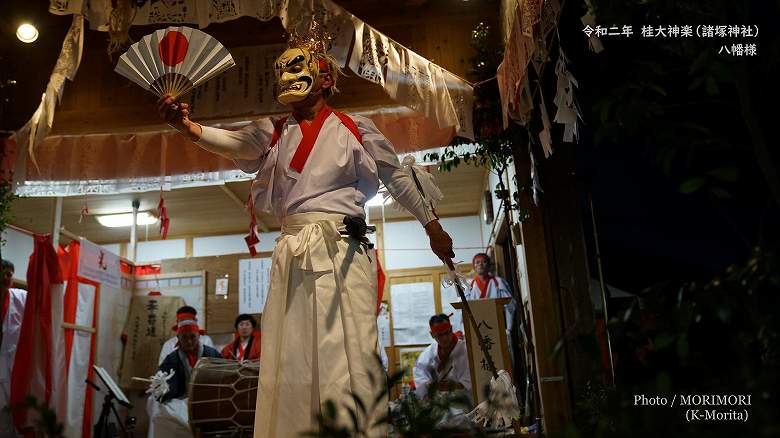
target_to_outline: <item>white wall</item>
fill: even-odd
[[[15,268],[14,279],[26,281],[26,275],[30,256],[33,251],[34,244],[32,236],[22,233],[12,229],[6,229],[3,233],[3,240],[6,242],[2,248],[2,257],[12,262]]]
[[[199,237],[193,239],[192,255],[196,257],[203,256],[212,256],[241,253],[249,253],[244,239],[245,234]],[[260,242],[256,247],[259,252],[273,251],[275,240],[280,234],[280,232],[275,232],[259,233]]]
[[[164,259],[181,258],[186,257],[186,244],[184,239],[173,239],[169,240],[162,240],[138,242],[137,250],[136,263],[145,263],[159,261]]]
[[[385,270],[438,266],[442,263],[430,250],[429,240],[424,230],[418,221],[385,222],[383,238],[385,247],[379,249],[384,249]],[[455,262],[470,262],[474,254],[484,250],[480,228],[480,216],[468,216],[440,219],[442,227],[449,233],[453,240],[455,251]]]

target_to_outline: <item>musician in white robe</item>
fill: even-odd
[[[174,351],[179,348],[178,326],[178,323],[172,327],[174,335],[164,343],[161,349],[158,360],[158,366],[162,364],[165,359]],[[147,434],[147,438],[152,438],[156,437],[154,419],[159,415],[160,405],[152,396],[147,399],[147,413],[150,419]],[[190,306],[186,305],[177,309],[177,320],[180,315],[187,314],[191,314],[197,324],[197,310]],[[200,334],[199,339],[199,343],[206,346],[214,348],[213,340],[208,335]]]
[[[434,341],[419,356],[413,370],[415,394],[418,398],[424,398],[436,391],[463,391],[471,400],[471,377],[466,342],[458,337],[454,332],[448,316],[444,314],[432,316],[429,321],[430,333]]]
[[[7,407],[10,400],[11,376],[24,313],[27,291],[11,287],[14,270],[14,266],[10,261],[2,260],[2,269],[0,279],[0,337],[0,407]],[[17,436],[10,412],[4,409],[0,409],[0,437],[13,437]]]
[[[491,259],[486,253],[478,253],[473,258],[472,262],[475,273],[474,277],[470,283],[470,289],[465,296],[469,300],[500,298],[511,298],[510,302],[504,306],[506,330],[508,339],[511,339],[510,334],[514,323],[514,313],[517,306],[509,286],[503,278],[493,275],[491,271]],[[513,345],[510,340],[508,345]]]
[[[376,274],[369,259],[364,210],[365,203],[377,193],[380,179],[393,197],[416,217],[429,235],[431,248],[439,258],[454,257],[451,238],[440,225],[419,184],[399,162],[393,146],[368,118],[336,112],[328,107],[326,99],[334,93],[339,67],[326,52],[323,38],[311,37],[290,40],[290,47],[276,61],[278,101],[292,107],[292,114],[272,122],[268,119],[257,120],[237,132],[202,126],[188,119],[188,105],[176,103],[169,95],[159,101],[161,117],[204,149],[234,160],[243,171],[257,174],[251,192],[256,212],[273,212],[283,226],[273,254],[270,291],[263,313],[262,362],[259,381],[254,437],[259,438],[287,438],[318,429],[314,416],[328,398],[340,406],[339,424],[351,424],[345,408],[350,407],[360,413],[348,392],[352,391],[369,404],[381,390],[370,382],[384,382],[384,373],[375,358],[378,350],[376,319]],[[387,404],[380,402],[375,410],[358,419],[366,425],[387,414]],[[368,432],[371,437],[386,435],[387,428],[379,425]]]

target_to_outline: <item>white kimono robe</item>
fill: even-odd
[[[514,320],[514,313],[517,305],[513,297],[508,284],[503,278],[491,275],[488,279],[488,284],[486,296],[481,297],[481,291],[475,279],[470,282],[471,288],[466,295],[467,300],[502,298],[506,297],[512,300],[504,306],[505,314],[505,319],[507,334],[509,334],[513,326]]]
[[[228,131],[204,127],[199,143],[209,150],[221,151],[246,172],[258,172],[251,190],[256,211],[273,212],[282,224],[282,234],[277,240],[272,263],[270,292],[263,313],[262,361],[254,433],[255,438],[291,438],[318,428],[314,417],[328,398],[340,407],[340,424],[351,424],[346,407],[357,409],[349,393],[353,392],[370,405],[381,389],[380,383],[371,384],[370,374],[374,375],[374,382],[384,382],[383,371],[375,359],[378,347],[376,321],[376,274],[365,248],[355,240],[344,236],[343,216],[365,217],[364,206],[377,192],[381,180],[396,200],[408,210],[424,225],[435,218],[431,208],[421,196],[412,178],[402,169],[392,145],[366,117],[349,116],[359,137],[336,113],[326,116],[302,170],[297,171],[290,164],[303,138],[302,127],[291,115],[281,127],[277,143],[273,144],[274,124],[268,119],[259,120],[238,131]],[[369,424],[387,413],[386,402],[380,402],[375,411],[359,419]],[[387,435],[387,428],[381,426],[370,429],[370,437]]]
[[[0,437],[17,437],[10,413],[6,412],[2,407],[6,407],[10,399],[11,374],[14,361],[24,313],[27,291],[19,289],[10,288],[8,292],[9,296],[9,304],[7,313],[3,321],[0,322],[3,326],[3,334],[2,345],[0,345]]]
[[[415,395],[419,398],[425,397],[429,392],[429,386],[432,380],[436,379],[437,373],[439,380],[445,379],[462,384],[467,395],[471,400],[472,393],[472,389],[470,369],[468,359],[466,342],[459,339],[449,356],[440,374],[436,371],[440,365],[437,353],[438,345],[435,341],[422,352],[418,358],[413,370],[413,374],[415,387]]]
[[[155,420],[160,414],[160,404],[150,396],[147,399],[147,404],[146,406],[149,419],[149,423],[147,435],[148,438],[155,438]],[[158,361],[158,365],[162,363],[165,358],[172,352],[178,348],[178,336],[173,336],[166,341],[162,346]],[[212,339],[207,335],[200,335],[200,343],[210,347],[214,347]],[[175,405],[181,404],[177,400],[174,404]]]

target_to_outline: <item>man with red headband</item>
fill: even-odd
[[[331,399],[340,407],[337,422],[344,426],[353,424],[347,411],[357,412],[359,423],[372,425],[368,437],[387,435],[387,427],[377,420],[388,413],[383,399],[372,412],[364,413],[353,399],[353,393],[369,405],[381,390],[376,384],[384,373],[375,358],[378,351],[376,319],[376,275],[368,250],[365,203],[377,194],[381,180],[395,200],[417,218],[429,237],[431,249],[441,259],[454,257],[451,238],[438,222],[431,202],[434,198],[401,164],[391,143],[368,118],[338,112],[329,107],[326,100],[336,92],[339,65],[327,52],[327,38],[316,34],[314,25],[306,37],[292,36],[288,48],[276,59],[277,101],[290,106],[292,113],[275,121],[265,118],[252,122],[238,132],[200,125],[189,119],[189,107],[165,95],[159,102],[159,114],[174,128],[206,150],[233,160],[245,172],[256,173],[251,197],[255,211],[275,213],[282,228],[273,253],[270,291],[263,312],[262,365],[260,369],[254,438],[291,438],[317,429],[316,415],[325,401]],[[246,240],[253,247],[257,240],[253,228]]]
[[[466,294],[468,300],[499,298],[507,297],[512,299],[509,304],[504,306],[507,335],[508,337],[513,326],[516,303],[507,282],[503,278],[496,276],[491,273],[491,258],[485,253],[478,253],[473,258],[472,263],[474,268],[475,274],[470,284],[471,288]]]
[[[419,398],[430,396],[436,391],[463,391],[471,400],[471,379],[466,342],[454,333],[448,316],[444,314],[432,316],[429,321],[430,333],[434,342],[421,353],[414,367],[413,373],[415,388],[415,395]]]
[[[179,348],[180,343],[178,335],[178,323],[172,327],[174,335],[164,343],[161,349],[158,360],[158,366],[162,364],[166,357]],[[151,396],[147,402],[147,412],[151,420],[159,415],[159,403]],[[197,312],[195,308],[189,305],[185,305],[176,310],[177,315],[189,314],[193,316],[197,323]],[[200,344],[214,348],[213,340],[201,330],[199,340]],[[150,424],[148,429],[147,438],[154,438],[156,435],[154,427],[154,423],[150,420]]]
[[[189,427],[187,409],[187,388],[193,369],[201,357],[221,358],[220,353],[213,348],[200,343],[200,330],[194,313],[178,313],[177,318],[177,336],[179,343],[179,347],[164,359],[152,381],[147,392],[160,403],[158,415],[151,419],[154,429],[154,437],[192,436]]]
[[[178,325],[174,325],[172,328],[174,335],[164,343],[159,354],[158,365],[162,363],[165,358],[179,347],[179,340],[177,335],[178,329]],[[178,308],[176,314],[193,314],[197,323],[197,311],[194,307],[187,305]],[[214,348],[214,344],[210,336],[206,335],[204,330],[201,330],[200,337],[199,339],[201,344]]]

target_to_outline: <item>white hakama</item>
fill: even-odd
[[[340,411],[339,424],[351,424],[346,407],[359,411],[349,393],[357,394],[369,408],[385,384],[384,373],[377,358],[378,346],[375,314],[377,294],[376,275],[365,248],[354,239],[341,235],[343,215],[320,213],[300,213],[285,217],[273,256],[270,292],[263,313],[262,361],[254,433],[254,438],[278,438],[297,437],[300,433],[317,430],[316,416],[322,403],[329,399],[335,402]],[[381,401],[374,411],[359,417],[363,424],[371,424],[388,411],[386,401]],[[386,425],[372,429],[369,436],[386,436]]]

